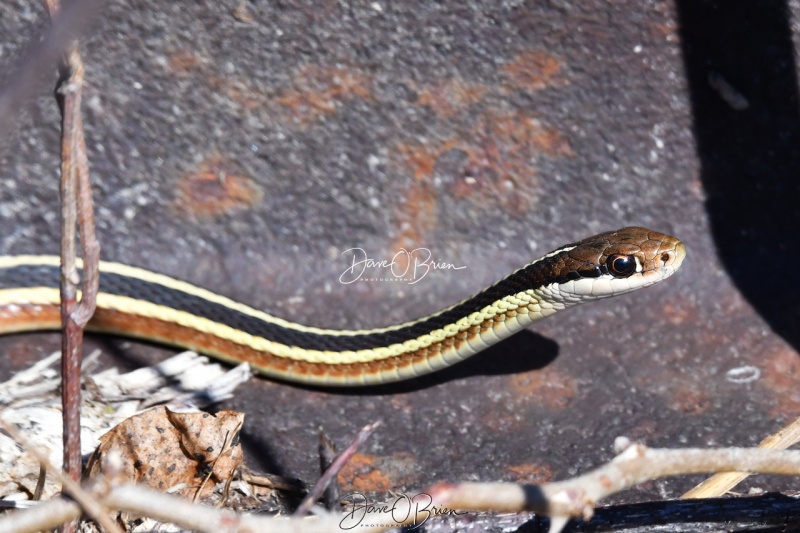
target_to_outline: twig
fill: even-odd
[[[336,515],[319,518],[294,518],[268,517],[245,514],[199,505],[194,505],[182,498],[160,493],[136,485],[124,485],[113,488],[99,498],[108,507],[142,516],[150,517],[166,523],[173,523],[185,529],[214,533],[249,533],[253,531],[299,533],[340,532],[341,516]],[[32,509],[21,510],[0,517],[0,532],[29,533],[51,529],[66,521],[80,517],[80,506],[60,499],[44,502]]]
[[[40,504],[31,509],[20,510],[16,512],[6,512],[0,519],[0,532],[7,533],[34,533],[51,530],[64,523],[79,519],[82,512],[80,506],[75,502],[62,499],[54,499]]]
[[[738,448],[669,450],[665,449],[650,449],[642,445],[633,445],[606,465],[586,474],[569,480],[538,485],[522,485],[506,483],[488,483],[436,484],[427,491],[437,508],[478,511],[511,512],[531,511],[562,519],[570,517],[582,517],[585,521],[591,518],[594,506],[603,498],[647,480],[678,475],[733,471],[788,475],[800,475],[800,451],[771,450]],[[411,516],[405,523],[426,518],[422,516]]]
[[[356,451],[371,435],[382,423],[380,420],[362,428],[352,443],[339,454],[330,466],[320,478],[313,488],[309,492],[295,511],[293,516],[305,516],[314,504],[322,495],[332,480],[355,453]]]
[[[37,480],[37,484],[35,488],[33,493],[32,500],[36,501],[41,499],[45,486],[47,473],[47,469],[44,464],[40,464],[39,475]]]
[[[681,496],[682,499],[701,498],[723,496],[751,474],[743,472],[727,472],[717,474],[707,479]],[[800,417],[777,432],[767,437],[759,444],[758,448],[767,449],[784,450],[800,441]]]
[[[632,446],[608,464],[577,478],[535,486],[506,483],[440,483],[425,491],[431,498],[430,504],[414,507],[403,522],[394,522],[391,518],[403,513],[395,506],[390,517],[368,511],[356,518],[359,531],[382,531],[403,525],[421,524],[434,516],[453,510],[508,512],[514,513],[532,511],[551,516],[551,531],[571,517],[591,518],[595,504],[602,498],[646,480],[667,476],[737,470],[771,474],[800,475],[800,451],[731,448],[670,450],[651,449],[639,445]],[[352,518],[351,513],[309,518],[277,518],[238,514],[225,510],[193,505],[184,499],[157,493],[143,487],[125,485],[111,488],[97,498],[99,502],[110,508],[150,517],[188,529],[213,532],[278,531],[310,533],[321,531],[340,531]],[[0,532],[13,531],[17,533],[50,529],[62,521],[71,520],[79,516],[80,510],[77,505],[58,500],[52,500],[30,509],[20,510],[0,518]]]
[[[233,449],[229,440],[231,433],[227,431],[222,445],[221,450],[209,465],[209,470],[193,496],[192,503],[196,503],[202,491],[214,473],[214,468],[221,457],[225,454],[230,454]],[[236,467],[232,468],[229,476],[226,482],[226,490],[225,499],[227,499],[227,489],[236,470],[241,463],[240,460]],[[242,430],[243,421],[240,421],[234,430],[233,434],[236,435]]]
[[[34,445],[12,424],[8,423],[0,416],[0,424],[10,436],[27,450],[31,452],[44,467],[60,480],[63,490],[75,500],[82,510],[110,533],[122,533],[113,521],[106,514],[106,509],[100,504],[76,482],[53,466],[49,460],[48,454],[42,452]],[[48,527],[43,527],[35,530],[49,529],[67,521],[63,520]],[[0,531],[4,531],[3,522],[0,522]],[[35,513],[40,507],[29,510]],[[68,518],[67,520],[72,520],[75,518]]]
[[[321,473],[325,473],[332,465],[336,455],[336,451],[334,443],[328,438],[322,430],[320,430],[319,439],[319,449],[320,469]],[[340,501],[339,494],[339,489],[336,477],[333,477],[329,485],[325,490],[323,496],[323,502],[326,509],[330,511],[338,510]]]
[[[73,40],[59,66],[61,76],[56,93],[62,115],[61,164],[61,276],[60,284],[62,331],[62,387],[64,459],[63,468],[73,480],[79,481],[81,474],[80,419],[80,390],[83,329],[94,312],[98,283],[99,246],[95,234],[87,157],[80,109],[84,70],[77,43]],[[76,247],[77,233],[76,218],[79,220],[84,268],[81,301],[77,303],[77,286],[80,279],[76,263]],[[59,13],[59,0],[44,0],[52,19]]]
[[[271,474],[255,474],[244,469],[241,474],[242,480],[252,485],[269,488],[274,490],[278,490],[297,493],[303,493],[307,492],[302,482],[296,479],[285,478]]]
[[[80,437],[80,362],[82,354],[82,329],[74,319],[77,303],[77,286],[79,279],[75,264],[76,252],[75,248],[76,232],[76,200],[74,162],[74,135],[76,115],[74,106],[67,103],[75,101],[68,93],[75,88],[68,83],[63,83],[59,91],[63,96],[61,187],[61,274],[60,287],[62,330],[62,357],[61,361],[64,453],[63,468],[73,480],[79,480],[81,472]]]

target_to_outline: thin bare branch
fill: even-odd
[[[110,489],[107,494],[101,496],[102,503],[112,508],[142,516],[150,517],[166,523],[174,523],[185,529],[214,533],[250,532],[254,531],[300,533],[342,532],[339,526],[342,517],[335,515],[319,518],[292,518],[268,517],[235,513],[231,511],[193,504],[179,497],[163,494],[136,485],[124,485]],[[80,508],[74,503],[56,499],[38,505],[34,508],[22,510],[0,517],[0,532],[30,533],[51,529],[66,521],[73,520],[80,516]]]
[[[83,261],[82,286],[82,293],[79,305],[73,314],[73,320],[83,329],[95,312],[97,294],[99,286],[99,262],[100,246],[96,237],[90,175],[81,115],[78,111],[75,134],[77,186],[77,213],[80,232],[81,254]],[[76,97],[75,107],[80,111],[80,88],[83,84],[83,64],[79,53],[76,48],[71,54],[69,61],[74,70],[73,78],[79,87]]]
[[[73,160],[76,151],[74,133],[80,112],[73,104],[75,87],[67,81],[61,85],[59,91],[63,96],[61,187],[61,279],[60,284],[62,331],[62,357],[61,361],[63,421],[64,459],[63,469],[76,481],[81,477],[80,431],[80,369],[82,354],[82,327],[73,319],[77,305],[77,286],[79,279],[76,263],[76,172]]]
[[[81,478],[80,419],[80,393],[83,329],[94,312],[98,283],[99,246],[95,235],[90,181],[81,114],[81,98],[84,70],[77,43],[73,40],[59,65],[60,77],[57,96],[62,115],[61,150],[61,258],[62,378],[63,428],[64,455],[63,468],[76,481]],[[78,223],[80,224],[84,269],[81,303],[77,303],[77,286],[80,279],[77,266],[76,248]],[[60,0],[44,0],[51,17],[55,20],[61,9]]]
[[[314,504],[323,494],[331,482],[341,469],[350,459],[354,455],[356,451],[371,435],[381,424],[381,421],[377,421],[362,428],[352,443],[339,454],[328,469],[324,473],[315,485],[309,492],[295,511],[294,516],[304,516],[311,508]]]
[[[800,451],[789,451],[739,448],[670,450],[664,449],[650,449],[642,445],[633,445],[609,463],[589,473],[569,480],[538,485],[522,485],[506,483],[488,483],[436,484],[427,492],[433,499],[435,505],[447,508],[478,511],[513,512],[532,511],[552,516],[561,516],[591,518],[594,506],[602,499],[644,481],[670,476],[716,472],[741,471],[785,475],[800,475]]]
[[[379,511],[365,511],[361,516],[350,513],[310,518],[277,518],[238,514],[225,510],[193,505],[185,500],[132,485],[113,487],[98,496],[98,501],[110,508],[150,517],[188,529],[217,532],[282,531],[309,533],[324,531],[338,531],[355,523],[360,531],[382,531],[403,525],[422,524],[436,516],[457,510],[507,512],[533,511],[554,517],[553,525],[565,524],[569,517],[591,518],[594,506],[601,499],[643,481],[668,476],[735,470],[774,474],[800,475],[800,451],[729,448],[725,449],[692,449],[678,450],[650,449],[636,444],[609,463],[587,474],[568,480],[535,486],[506,483],[440,483],[421,493],[430,496],[429,503],[409,502],[407,515],[395,502],[391,517]],[[58,499],[0,517],[0,531],[26,531],[35,531],[49,529],[58,525],[59,521],[72,520],[79,515],[78,506]],[[406,519],[395,522],[395,518],[401,515]]]
[[[322,430],[320,430],[319,454],[320,464],[320,470],[323,474],[330,469],[336,457],[336,451],[334,443],[328,438]],[[340,499],[339,492],[339,488],[336,477],[333,477],[329,485],[325,490],[323,494],[323,503],[326,509],[330,511],[339,509]]]
[[[306,493],[305,487],[300,480],[284,478],[273,474],[255,474],[243,469],[241,476],[242,480],[253,485],[282,491],[298,493]]]
[[[0,520],[0,532],[15,533],[36,533],[42,531],[48,531],[56,528],[62,524],[79,519],[82,513],[80,506],[75,502],[62,499],[54,499],[40,504],[31,509],[19,510],[15,512],[5,512]]]

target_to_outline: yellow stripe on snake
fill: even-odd
[[[352,386],[378,384],[409,379],[450,366],[519,331],[535,321],[581,303],[625,293],[662,281],[677,271],[685,256],[685,247],[679,239],[647,229],[632,227],[604,233],[562,247],[527,265],[470,298],[426,317],[389,327],[366,330],[330,330],[301,325],[270,315],[212,292],[169,277],[117,263],[102,262],[96,314],[87,326],[88,330],[143,339],[194,350],[232,363],[247,362],[265,376],[289,381],[326,386]],[[59,329],[59,258],[49,256],[0,256],[0,333],[53,329]]]

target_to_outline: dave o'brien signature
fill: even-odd
[[[406,280],[410,284],[414,284],[420,281],[432,270],[461,270],[467,266],[456,266],[451,263],[440,261],[434,261],[430,250],[426,248],[419,248],[409,251],[403,248],[394,255],[391,260],[379,260],[370,258],[365,250],[361,248],[350,248],[341,254],[353,253],[352,264],[339,276],[339,281],[344,284],[351,284],[363,278],[367,269],[388,269],[391,276],[396,279]],[[378,277],[369,274],[368,278]]]
[[[430,495],[422,492],[411,497],[404,494],[398,495],[395,500],[382,503],[370,503],[364,495],[359,493],[353,493],[344,500],[353,506],[340,522],[340,529],[349,530],[362,525],[382,525],[394,527],[411,519],[412,523],[406,526],[418,527],[424,524],[428,519],[438,516],[456,516],[466,514],[466,511],[460,511],[435,506]]]

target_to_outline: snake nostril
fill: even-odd
[[[661,255],[661,261],[666,264],[672,258],[672,254],[669,252],[663,252]]]

